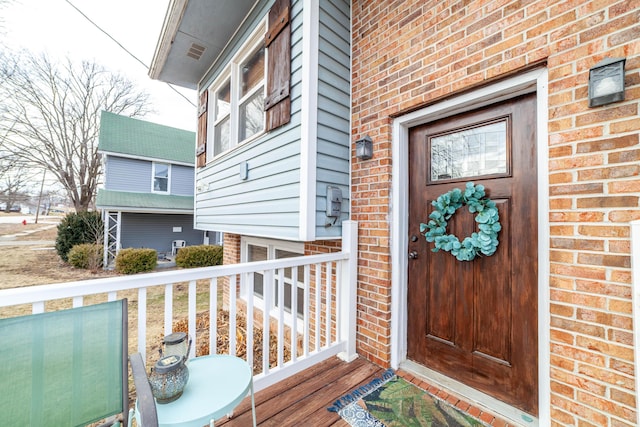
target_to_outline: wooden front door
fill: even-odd
[[[409,165],[409,245],[408,288],[408,358],[534,415],[538,413],[537,274],[537,232],[536,97],[528,95],[478,110],[416,127],[410,130]],[[497,204],[502,229],[498,234],[499,245],[494,255],[477,257],[471,261],[460,261],[447,251],[431,252],[435,244],[427,242],[420,232],[420,223],[426,223],[433,209],[431,202],[454,188],[464,189],[466,182],[484,185],[488,197]],[[462,240],[477,230],[475,216],[463,205],[448,221],[447,231]]]

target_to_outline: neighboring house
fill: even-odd
[[[193,228],[193,197],[195,133],[144,121],[103,111],[101,117],[101,122],[98,151],[103,155],[104,173],[104,188],[99,189],[96,204],[97,208],[102,210],[105,223],[105,255],[108,259],[107,266],[112,260],[121,248],[153,248],[162,256],[171,255],[173,240],[185,240],[187,245],[203,244],[203,232]]]
[[[236,0],[230,1],[178,0],[171,3],[150,71],[150,77],[199,90],[200,98],[196,180],[195,223],[199,229],[225,231],[225,264],[335,250],[343,219],[358,220],[358,354],[381,365],[404,368],[525,425],[635,425],[637,416],[632,297],[632,279],[630,221],[640,219],[640,153],[638,109],[640,97],[640,10],[633,1],[422,1],[386,2],[331,0]],[[501,228],[496,254],[462,262],[426,241],[419,225],[428,221],[434,199],[470,181],[483,185],[499,209]],[[626,58],[626,100],[589,108],[589,70],[606,58]],[[449,220],[447,231],[462,239],[476,229],[473,215],[462,208]],[[355,142],[368,134],[374,142],[372,159],[356,158]]]

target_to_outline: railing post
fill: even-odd
[[[338,308],[338,317],[339,321],[337,333],[340,340],[345,342],[344,351],[337,355],[344,361],[351,362],[357,358],[356,347],[357,276],[358,258],[358,225],[357,221],[343,221],[342,226],[342,251],[350,254],[347,260],[342,261],[341,275],[338,289],[340,305]]]

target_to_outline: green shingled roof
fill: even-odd
[[[141,193],[118,191],[99,189],[96,201],[96,206],[101,209],[113,209],[124,210],[128,209],[155,211],[193,211],[194,203],[194,196],[182,196],[151,193]]]
[[[195,146],[196,134],[193,132],[153,123],[104,111],[101,115],[99,142],[98,150],[105,152],[114,152],[136,157],[165,160],[190,164],[195,164]]]

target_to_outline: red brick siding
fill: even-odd
[[[378,1],[354,0],[352,6],[352,141],[368,133],[374,140],[374,158],[366,162],[352,158],[352,219],[359,221],[358,315],[358,352],[381,365],[390,363],[390,297],[392,264],[390,259],[391,207],[392,118],[461,92],[545,62],[549,72],[548,148],[549,166],[551,323],[551,405],[552,425],[635,425],[635,399],[631,331],[629,221],[640,219],[640,156],[638,106],[640,95],[640,0],[613,0],[579,1],[437,0]],[[593,109],[587,107],[588,69],[606,57],[626,57],[626,101]]]
[[[241,257],[241,236],[236,234],[224,233],[223,242],[223,263],[224,265],[240,263]],[[229,306],[229,278],[225,277],[222,279],[223,293],[223,307],[228,310]],[[239,290],[240,279],[238,276],[236,286],[236,291]]]

